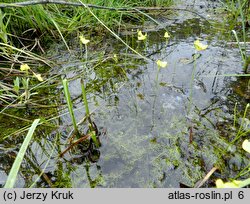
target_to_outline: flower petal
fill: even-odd
[[[166,38],[170,38],[170,36],[168,32],[165,32],[164,37]]]
[[[113,58],[116,63],[118,63],[118,58],[116,54],[115,55],[114,53]]]
[[[26,71],[30,70],[30,68],[28,64],[22,64],[20,67],[21,72],[22,71]]]
[[[199,40],[197,40],[194,42],[194,46],[197,51],[201,51],[207,49],[208,45],[206,45],[202,44]]]
[[[140,40],[141,41],[146,39],[147,38],[147,34],[143,35],[142,32],[143,31],[138,30],[138,40]]]
[[[44,81],[42,77],[41,78],[41,74],[39,74],[33,73],[36,78],[41,82]]]
[[[87,39],[82,35],[79,36],[81,42],[85,45],[91,41]]]
[[[233,180],[232,182],[228,182],[224,183],[221,179],[217,179],[216,182],[216,187],[219,188],[239,188],[242,183],[242,181]]]
[[[158,66],[158,67],[165,68],[166,67],[168,63],[165,61],[157,60],[156,63]]]
[[[250,153],[250,141],[248,140],[244,140],[244,142],[242,144],[242,148],[249,153]]]

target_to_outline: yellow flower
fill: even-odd
[[[164,37],[168,39],[169,37],[170,39],[170,36],[168,32],[165,32]]]
[[[164,68],[166,67],[168,63],[165,61],[158,60],[157,59],[156,64],[159,66],[157,67]]]
[[[20,67],[21,72],[22,71],[26,71],[30,70],[30,68],[28,64],[22,64]]]
[[[250,153],[250,144],[249,140],[245,139],[247,140],[244,140],[243,144],[242,142],[242,148],[249,153]]]
[[[194,42],[194,46],[197,51],[201,51],[207,49],[208,45],[205,45],[199,42],[201,41],[197,40]]]
[[[42,77],[41,78],[41,74],[39,74],[33,73],[36,78],[41,82],[44,81]]]
[[[116,54],[115,55],[114,53],[113,58],[116,63],[118,62],[118,58]]]
[[[81,42],[85,45],[88,45],[86,44],[90,42],[91,41],[87,39],[82,35],[79,36]]]
[[[147,38],[147,34],[143,35],[142,32],[143,31],[138,30],[138,40],[140,40],[141,41],[146,39]]]
[[[233,180],[232,182],[228,182],[224,183],[221,179],[217,179],[216,182],[216,187],[219,188],[239,188],[242,183],[241,181]]]

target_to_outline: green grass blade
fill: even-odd
[[[143,59],[147,61],[151,61],[150,59],[144,56],[138,52],[130,46],[122,39],[107,26],[106,26],[104,22],[94,14],[88,6],[88,5],[84,3],[80,0],[78,0],[89,12],[100,24],[104,27],[115,37],[121,42],[129,49],[132,51],[136,54]]]
[[[70,94],[68,86],[68,82],[67,79],[63,79],[62,83],[63,83],[64,92],[67,103],[68,109],[71,117],[75,132],[76,134],[80,133],[78,131],[76,120],[74,114],[72,102],[70,98]]]
[[[89,117],[90,116],[88,104],[86,92],[84,83],[83,79],[81,79],[81,83],[82,93],[83,100],[85,107],[86,113],[86,117]]]
[[[242,6],[241,0],[238,0],[238,5],[239,5],[241,20],[242,26],[242,30],[243,38],[244,46],[245,56],[243,57],[246,57],[246,33],[245,22],[246,24],[245,20],[245,16],[243,10],[243,8],[244,2]]]
[[[242,49],[239,42],[240,42],[237,34],[235,30],[232,30],[232,34],[233,33],[238,45],[240,52],[242,60],[245,61],[245,57]]]
[[[17,179],[17,175],[20,168],[22,162],[27,149],[32,137],[35,130],[40,120],[41,119],[36,119],[32,124],[26,137],[19,151],[9,174],[5,185],[4,188],[13,188],[16,180]]]
[[[51,18],[52,21],[59,33],[65,45],[69,52],[70,54],[71,52],[71,51],[65,39],[64,38],[62,33],[58,25],[54,20],[55,19]]]

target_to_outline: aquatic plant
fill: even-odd
[[[166,31],[164,34],[164,38],[168,39],[169,37],[170,39],[170,36],[168,32]]]
[[[137,32],[138,36],[137,37],[139,41],[141,41],[146,40],[147,36],[147,32],[146,34],[143,34],[141,30],[138,30]]]
[[[242,46],[241,47],[240,42],[237,34],[235,30],[232,30],[232,34],[233,33],[238,45],[238,47],[240,51],[241,57],[244,64],[243,66],[243,70],[246,74],[247,73],[248,67],[250,63],[250,56],[247,56],[246,43],[245,41],[244,44],[245,44],[243,49]]]
[[[82,35],[80,35],[79,38],[80,38],[80,42],[85,46],[85,59],[87,62],[88,56],[87,44],[91,41],[87,39]]]
[[[28,74],[28,72],[31,71],[33,73],[34,77],[38,79],[40,82],[44,81],[41,75],[42,74],[37,74],[33,71],[31,69],[28,64],[23,64],[20,66],[20,70],[26,73],[27,76]]]
[[[167,31],[164,33],[164,38],[166,39],[166,43],[168,43],[170,37],[171,37]]]
[[[208,48],[208,45],[206,45],[202,44],[199,40],[195,40],[194,42],[194,46],[197,51],[202,51]]]
[[[242,148],[249,153],[250,153],[250,141],[248,140],[244,140],[242,144]]]
[[[157,60],[156,63],[158,65],[158,69],[165,68],[166,67],[168,63],[165,61]]]
[[[86,116],[88,119],[90,115],[88,104],[86,93],[84,81],[85,80],[81,79],[81,83],[82,95],[83,101],[85,106]]]
[[[247,28],[248,20],[250,20],[250,14],[249,9],[250,11],[250,5],[249,0],[236,0],[238,1],[231,0],[227,0],[226,2],[227,8],[230,12],[229,14],[233,16],[235,22],[234,22],[231,24],[235,27],[238,23],[238,19],[240,19],[241,27],[240,35],[242,38],[243,39],[240,41],[236,31],[235,28],[232,31],[235,38],[237,42],[239,50],[240,50],[241,57],[244,64],[243,66],[243,70],[246,74],[247,72],[248,66],[250,63],[250,56],[247,56],[247,48],[246,44],[247,40]],[[243,47],[240,43],[241,41],[243,42]],[[241,16],[240,17],[240,18],[237,17]]]
[[[247,104],[244,111],[243,117],[241,119],[240,125],[238,129],[237,133],[235,137],[231,142],[231,144],[233,144],[242,137],[246,135],[250,132],[250,130],[243,127],[247,127],[247,120],[248,122],[247,116],[248,110],[250,106],[250,104]],[[235,104],[234,117],[234,127],[236,126],[235,124],[237,119],[236,116],[236,106]]]
[[[81,79],[81,82],[82,96],[85,108],[86,116],[87,119],[89,123],[88,125],[89,127],[90,133],[89,133],[91,138],[93,139],[95,146],[96,144],[97,149],[100,145],[97,139],[96,130],[96,129],[90,117],[89,107],[87,97],[84,81],[85,80]]]
[[[89,123],[88,122],[90,132],[88,133],[93,140],[96,147],[98,147],[100,146],[96,135],[96,130],[90,117],[90,115],[86,93],[85,87],[83,79],[81,79],[81,83],[82,95],[86,113],[86,117]],[[68,109],[73,125],[75,133],[76,134],[78,140],[81,136],[81,135],[78,129],[74,113],[73,108],[72,99],[71,101],[68,85],[68,81],[67,79],[63,79],[62,83],[63,83],[64,92],[67,104]]]
[[[29,83],[30,79],[29,72],[31,72],[35,78],[41,82],[44,81],[42,77],[41,78],[41,74],[37,74],[33,71],[31,69],[28,64],[21,64],[20,69],[20,71],[25,73],[26,76],[24,77],[20,77],[24,89],[24,93],[20,95],[20,101],[22,104],[22,99],[24,95],[25,99],[25,104],[29,99],[31,95],[34,95],[38,93],[34,92],[36,93],[31,93],[31,91],[29,89]],[[17,94],[19,93],[20,88],[19,77],[17,77],[15,81],[14,79],[14,87],[13,87]]]
[[[240,188],[244,187],[248,185],[250,185],[250,178],[240,181],[241,180],[232,180],[234,181],[224,183],[221,179],[217,179],[216,182],[216,187],[219,188]],[[242,144],[242,148],[249,153],[250,153],[250,144],[249,140],[244,140],[244,142]]]
[[[159,73],[161,69],[167,67],[168,64],[167,61],[156,60],[158,61],[156,61],[157,67],[156,81],[158,84]]]
[[[250,131],[249,126],[248,128],[249,122],[250,121],[246,118],[248,110],[250,106],[250,104],[247,104],[243,114],[242,118],[238,119],[237,116],[236,110],[237,106],[236,102],[234,109],[234,117],[233,126],[236,130],[236,134],[233,140],[230,142],[225,150],[221,152],[221,155],[225,155],[231,148],[234,145],[238,145],[237,141],[247,135]],[[250,163],[244,167],[234,178],[230,179],[228,179],[232,181],[223,183],[222,179],[218,179],[216,180],[216,184],[217,188],[237,188],[244,187],[250,184],[250,178],[243,180],[236,180],[240,177],[244,176],[250,172]],[[248,139],[244,139],[244,140],[241,145],[241,148],[245,150],[246,152],[250,153],[250,143]],[[240,122],[239,127],[236,126],[236,122]]]
[[[56,39],[59,35],[68,48],[66,41],[64,37],[65,36],[76,31],[80,31],[84,28],[95,30],[96,26],[88,26],[98,23],[97,19],[93,18],[89,11],[78,2],[73,2],[79,6],[70,5],[71,2],[65,1],[65,5],[47,4],[49,5],[33,5],[31,0],[31,6],[23,7],[18,6],[14,7],[14,3],[19,3],[24,1],[22,0],[7,0],[3,3],[0,3],[4,8],[8,3],[13,4],[13,8],[5,8],[0,12],[0,27],[4,32],[0,34],[0,38],[6,43],[9,38],[14,39],[18,36],[24,36],[28,37],[34,34],[46,40]],[[135,20],[140,21],[144,19],[135,13],[133,7],[138,6],[169,6],[173,0],[135,1],[130,0],[126,1],[121,0],[113,1],[92,0],[91,5],[96,9],[103,7],[107,9],[93,10],[93,12],[97,17],[102,19],[109,26],[114,28],[121,26],[123,22]],[[115,8],[126,8],[129,10],[117,10]]]
[[[201,162],[200,159],[197,159],[199,155],[214,155],[214,152],[210,149],[210,142],[208,146],[207,152],[198,150],[197,153],[192,155],[194,159],[192,160],[195,161],[192,163],[190,160],[187,163],[185,159],[181,158],[181,155],[186,153],[184,152],[186,148],[184,148],[184,151],[180,150],[183,147],[183,144],[187,144],[189,140],[183,139],[184,134],[186,135],[190,133],[186,130],[186,121],[179,121],[179,123],[171,123],[164,124],[164,120],[162,120],[163,125],[165,127],[172,126],[173,133],[168,133],[169,129],[167,128],[166,129],[159,128],[156,133],[153,134],[158,135],[159,132],[159,135],[155,140],[154,144],[152,143],[153,148],[149,147],[148,148],[137,148],[140,147],[141,143],[140,141],[143,141],[143,144],[147,145],[149,140],[152,139],[147,137],[148,135],[140,135],[139,130],[137,135],[137,131],[132,131],[139,127],[142,127],[145,125],[144,122],[149,120],[140,120],[142,115],[138,114],[136,119],[136,123],[133,123],[135,127],[129,127],[129,129],[126,129],[126,133],[119,132],[120,124],[123,126],[128,124],[122,122],[115,124],[118,130],[117,132],[112,135],[112,133],[109,135],[112,137],[112,143],[110,145],[111,148],[108,147],[108,151],[113,151],[104,156],[110,157],[108,158],[111,162],[114,158],[116,161],[119,157],[121,160],[125,161],[123,166],[114,174],[109,177],[115,177],[114,180],[116,179],[117,184],[118,178],[121,178],[124,175],[124,171],[126,175],[130,175],[130,173],[136,169],[134,166],[137,166],[135,162],[137,159],[139,161],[142,159],[144,161],[150,161],[152,158],[143,156],[148,155],[148,152],[153,152],[154,157],[156,157],[156,160],[160,163],[155,166],[154,170],[150,172],[149,176],[155,179],[156,177],[162,177],[161,172],[159,171],[163,169],[165,173],[166,169],[173,169],[173,164],[176,168],[183,169],[183,174],[188,174],[185,176],[187,179],[186,180],[191,180],[192,183],[202,177],[202,174],[205,172],[201,170],[201,165],[196,163]],[[96,27],[91,25],[95,24],[83,24],[81,25],[80,22],[86,22],[83,20],[85,16],[81,14],[78,17],[75,12],[75,8],[67,7],[65,6],[63,8],[67,12],[67,15],[71,16],[72,21],[69,21],[70,18],[65,18],[65,22],[61,21],[57,22],[60,19],[60,14],[62,17],[65,14],[61,12],[61,6],[56,6],[58,9],[57,14],[59,15],[56,18],[52,18],[54,20],[51,23],[54,27],[50,34],[53,32],[55,34],[53,37],[56,37],[58,34],[64,37],[67,40],[65,36],[70,36],[72,38],[72,35],[69,34],[73,31],[74,25],[78,25],[78,28],[75,29],[76,33],[74,33],[73,37],[77,37],[78,42],[80,37],[80,46],[85,46],[86,60],[82,60],[83,62],[80,62],[81,66],[83,65],[84,69],[77,70],[77,76],[74,76],[74,81],[77,78],[81,78],[82,101],[84,105],[86,116],[81,120],[88,122],[89,128],[87,130],[86,134],[82,134],[84,137],[72,142],[77,145],[85,139],[89,141],[89,138],[92,139],[94,143],[97,145],[99,134],[97,135],[97,131],[94,130],[98,128],[94,127],[95,123],[92,122],[90,116],[91,106],[89,107],[88,95],[89,96],[89,92],[98,90],[99,92],[93,92],[94,97],[98,98],[102,94],[106,96],[103,96],[104,100],[109,100],[110,96],[108,91],[116,94],[110,87],[114,87],[114,89],[118,89],[117,86],[118,83],[115,83],[122,80],[122,77],[116,81],[116,75],[121,74],[127,75],[130,77],[130,72],[132,70],[132,72],[140,69],[131,69],[132,60],[129,65],[128,60],[125,61],[124,58],[130,55],[136,58],[136,66],[147,63],[141,60],[140,61],[137,59],[138,56],[135,57],[132,53],[128,51],[129,50],[125,40],[126,52],[123,50],[120,52],[116,50],[117,55],[108,50],[103,54],[102,52],[99,56],[99,53],[97,58],[96,55],[92,58],[87,53],[88,53],[87,45],[90,41],[83,36],[93,36],[97,34],[98,35],[99,29],[96,29],[96,32],[93,33],[85,33],[91,31],[91,29],[95,29]],[[73,160],[66,161],[67,158],[63,162],[62,159],[57,163],[59,165],[54,167],[55,173],[53,176],[58,175],[56,178],[59,182],[57,184],[53,183],[54,185],[62,187],[69,186],[73,183],[70,179],[72,179],[72,175],[68,170],[65,174],[65,169],[72,168],[72,166],[77,169],[79,166],[87,166],[88,164],[84,163],[85,165],[79,165],[79,163],[77,165],[72,165],[72,163],[75,158],[69,158]],[[87,15],[91,19],[91,22],[97,21],[95,23],[100,22],[105,27],[106,22],[108,26],[110,22],[104,20],[107,20],[104,15],[102,19],[100,13],[105,13],[101,11],[95,12],[94,9],[90,9],[98,18],[92,18],[94,15]],[[19,91],[22,91],[24,90],[22,86],[22,78],[19,76],[14,79],[14,90],[17,92],[24,93]],[[158,60],[156,61],[153,59],[153,63],[157,65],[157,81],[158,81],[158,76],[161,69],[167,66],[167,61]],[[44,78],[42,76],[51,76],[51,73],[47,75],[42,74],[42,76],[37,74],[32,76],[32,73],[31,69],[23,69],[22,75],[27,71],[27,74],[30,74],[29,78],[36,77],[34,81],[37,82],[37,80]],[[115,32],[116,27],[109,27],[109,32],[111,32],[118,39],[125,39],[123,35],[119,32]],[[114,11],[109,13],[114,13],[112,14],[114,16],[118,14],[120,18],[118,21],[118,25],[125,26],[122,24],[124,15],[122,11],[121,12]],[[197,52],[206,49],[206,45],[201,44],[199,41],[193,44],[196,46]],[[56,87],[58,86],[58,80],[53,81],[52,78],[48,78],[49,84]],[[105,117],[98,113],[97,113],[99,121],[105,121],[108,117],[105,112]],[[170,36],[168,32],[165,32],[164,36],[162,35],[162,40],[168,40]],[[198,53],[193,55],[193,62],[196,63],[196,61],[201,54]],[[166,138],[169,138],[171,147],[166,148],[166,144],[164,142]],[[90,81],[87,77],[89,72],[94,73],[94,79],[92,77]],[[141,32],[141,38],[145,37],[144,42],[147,41],[147,34]],[[113,5],[114,2],[117,3],[118,1],[108,1],[103,4]],[[71,100],[71,111],[74,114],[72,100],[70,99],[70,93],[68,93],[68,98]],[[66,113],[56,113],[56,117],[53,117],[57,119]],[[204,136],[206,140],[209,140],[206,133],[211,130],[204,130]],[[177,130],[183,129],[176,138],[176,135],[173,134]],[[127,138],[128,140],[124,141],[124,134],[129,135],[130,133],[131,137]],[[58,147],[56,148],[60,152],[61,140],[58,141]],[[58,137],[64,136],[62,132],[66,132],[66,131],[59,131]],[[108,69],[103,63],[105,60],[108,63]],[[194,80],[194,76],[195,70],[192,71],[192,79]],[[151,49],[151,42],[147,43],[149,49]],[[102,74],[108,70],[109,77],[106,76],[106,73]],[[80,128],[81,123],[76,124],[77,128]],[[90,63],[97,62],[99,65],[93,65]],[[143,58],[143,59],[151,60],[151,57]],[[151,106],[146,107],[148,111],[151,108],[153,109]],[[211,138],[215,138],[215,134],[211,134]],[[116,146],[118,150],[112,148],[112,145]],[[148,165],[148,162],[143,162],[143,165]],[[185,127],[184,128],[180,128],[182,123]],[[82,33],[84,29],[84,33],[79,36],[78,33]],[[244,128],[238,128],[242,130],[240,132],[242,133]],[[81,174],[82,178],[88,180]],[[88,175],[88,179],[91,181],[90,176]],[[134,14],[133,13],[130,14],[132,18]],[[138,82],[138,92],[140,84]],[[99,99],[96,100],[97,103],[100,102]],[[68,30],[64,26],[67,26],[68,23]],[[162,98],[158,97],[159,102]],[[49,136],[55,136],[51,134],[48,134]],[[175,142],[175,139],[178,138],[178,141]],[[139,179],[134,182],[140,182]],[[70,108],[67,101],[68,109]],[[194,144],[196,139],[194,136]],[[138,34],[135,39],[138,39]],[[60,125],[60,128],[65,128]],[[84,9],[77,9],[79,11]],[[154,147],[158,145],[159,148]],[[42,39],[39,38],[38,42]],[[149,50],[147,49],[146,55]],[[50,119],[46,120],[47,123]],[[157,1],[151,1],[152,3]],[[91,26],[90,30],[88,26]],[[165,31],[165,28],[161,31]],[[29,63],[33,68],[33,65]],[[145,93],[145,99],[147,96]],[[118,101],[119,99],[113,99]],[[196,133],[194,128],[194,134]],[[190,145],[191,149],[193,145]],[[150,165],[154,165],[151,162]],[[191,164],[190,166],[184,166]],[[192,174],[193,178],[190,178]],[[157,183],[153,185],[159,185]],[[95,39],[93,40],[94,45]],[[101,71],[98,70],[100,67]],[[141,104],[138,103],[136,106]],[[90,175],[93,173],[89,172]],[[85,14],[87,14],[85,9]],[[145,66],[140,66],[140,68]],[[59,98],[61,97],[53,96]],[[196,127],[197,129],[201,127]],[[163,140],[158,140],[158,138]],[[65,177],[63,175],[68,175]],[[110,183],[105,185],[110,185]],[[148,185],[145,183],[143,185]],[[133,10],[134,13],[136,10]],[[8,19],[5,17],[5,20]],[[133,46],[130,47],[133,49]],[[143,1],[139,1],[143,3]],[[51,12],[53,9],[51,8]],[[111,42],[107,40],[107,42]],[[160,58],[165,60],[164,58]],[[121,66],[121,68],[117,66]],[[63,69],[63,71],[67,72]],[[87,74],[85,72],[87,70]],[[59,83],[61,84],[59,79]],[[101,90],[102,86],[103,90]],[[130,98],[128,98],[128,102]],[[72,122],[74,126],[74,122]],[[81,158],[81,160],[85,160]],[[142,186],[141,184],[137,184]],[[151,182],[152,180],[148,181]],[[133,3],[136,4],[136,2]],[[12,39],[15,39],[14,37]],[[26,63],[26,61],[23,62]],[[196,66],[196,64],[193,65]],[[154,110],[157,111],[157,109]],[[202,139],[203,137],[200,137]],[[174,140],[174,142],[171,141]],[[189,171],[192,171],[191,173]],[[164,178],[161,179],[164,180]],[[67,180],[67,182],[64,181]]]
[[[62,81],[63,87],[64,92],[66,101],[67,103],[68,110],[70,114],[71,119],[73,124],[74,130],[76,135],[79,136],[79,133],[75,117],[73,109],[73,105],[70,97],[70,94],[68,86],[68,81],[67,79],[63,79]]]
[[[188,114],[190,113],[191,109],[192,100],[193,96],[193,84],[195,76],[195,74],[197,66],[197,58],[201,56],[200,55],[198,52],[206,50],[208,47],[208,45],[206,45],[202,44],[199,40],[195,40],[194,43],[195,53],[193,54],[194,64],[191,77],[190,84],[190,90],[189,99],[190,101],[187,112],[188,112]]]
[[[6,105],[15,101],[19,103],[20,104],[26,104],[29,100],[32,95],[36,95],[38,93],[34,91],[33,92],[31,87],[30,86],[30,80],[32,77],[29,73],[31,72],[35,78],[41,82],[43,81],[43,79],[40,74],[37,74],[33,71],[31,69],[28,64],[23,64],[20,66],[20,70],[19,75],[21,76],[17,76],[14,80],[13,78],[13,86],[12,84],[8,84],[0,83],[0,91],[1,89],[0,100],[2,100]]]

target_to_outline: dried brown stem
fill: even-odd
[[[211,176],[218,168],[217,167],[213,167],[207,174],[203,179],[203,180],[197,183],[194,188],[199,188],[204,185],[204,184]]]
[[[68,147],[61,153],[60,153],[59,157],[63,157],[63,155],[71,149],[78,144],[82,142],[92,136],[89,134],[86,135],[80,138],[73,143]]]

